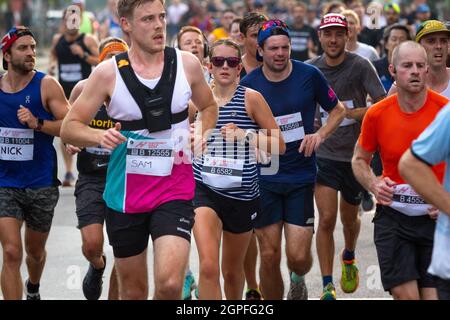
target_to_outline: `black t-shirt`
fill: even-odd
[[[305,61],[309,59],[308,48],[308,41],[313,41],[315,47],[319,46],[319,41],[317,33],[315,29],[307,25],[305,25],[299,29],[292,26],[289,31],[290,31],[291,41],[291,58],[297,60],[301,61]]]

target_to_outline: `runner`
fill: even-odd
[[[359,276],[355,256],[355,251],[361,223],[358,212],[362,199],[363,188],[356,180],[352,172],[351,163],[354,147],[360,132],[360,124],[367,109],[366,99],[368,95],[376,102],[384,98],[386,93],[374,68],[368,60],[354,53],[346,51],[346,46],[349,39],[349,33],[347,20],[345,16],[340,14],[329,14],[323,17],[319,30],[319,38],[324,54],[307,62],[317,67],[324,75],[339,98],[346,108],[346,118],[339,127],[320,147],[317,152],[318,173],[315,188],[315,199],[319,214],[319,220],[316,243],[323,283],[323,289],[322,300],[336,300],[336,293],[333,278],[333,264],[335,252],[334,237],[334,231],[339,207],[340,216],[343,226],[345,245],[340,255],[342,270],[340,285],[344,293],[353,293],[357,289],[359,282]],[[320,112],[322,125],[327,122],[327,115],[322,108]],[[338,202],[338,192],[340,192],[340,199]]]
[[[70,7],[64,12],[63,26],[63,32],[54,36],[52,44],[49,71],[49,75],[55,75],[55,69],[58,65],[58,79],[64,90],[67,99],[70,98],[71,91],[78,82],[89,77],[93,66],[98,63],[98,44],[93,36],[80,33],[80,25],[76,23],[77,12]],[[73,156],[67,153],[63,144],[61,145],[66,171],[63,183],[65,187],[72,185],[75,179],[73,175]]]
[[[243,67],[241,71],[241,80],[244,76],[262,65],[262,62],[257,60],[256,55],[258,45],[257,40],[258,32],[262,24],[269,20],[266,16],[260,13],[254,12],[250,12],[244,16],[243,20],[240,25],[240,30],[244,38],[244,49],[245,53],[242,58],[242,63]]]
[[[23,253],[23,246],[25,247],[28,278],[25,283],[26,300],[40,300],[39,286],[46,259],[45,245],[50,230],[55,207],[59,198],[56,153],[53,147],[53,137],[59,135],[61,123],[68,110],[69,106],[62,89],[55,79],[35,70],[36,54],[36,42],[30,30],[24,27],[14,27],[2,38],[1,47],[3,55],[3,68],[8,72],[0,78],[0,240],[3,251],[3,265],[1,273],[1,287],[4,299],[21,300],[23,287],[20,271]],[[21,240],[21,228],[25,220],[25,240]]]
[[[426,83],[429,88],[450,99],[450,68],[447,68],[446,64],[448,53],[448,49],[450,32],[442,22],[437,20],[430,20],[423,23],[417,31],[415,40],[424,47],[427,53],[429,68],[426,78]],[[389,95],[396,93],[397,89],[395,83],[394,83],[389,92]]]
[[[103,199],[103,195],[106,179],[106,172],[109,159],[110,151],[101,147],[87,148],[82,150],[66,144],[68,152],[72,154],[79,153],[77,158],[78,180],[75,186],[76,209],[78,224],[82,237],[82,251],[84,256],[90,262],[88,271],[83,281],[83,293],[87,300],[98,300],[102,291],[102,278],[106,265],[106,257],[103,252],[103,225],[106,213],[106,205]],[[106,38],[99,45],[100,56],[99,61],[107,60],[119,53],[129,51],[126,42],[118,38]],[[91,122],[91,127],[105,130],[114,127],[113,123],[107,114],[105,103]],[[115,267],[113,267],[110,280],[108,300],[118,300],[118,291]],[[78,83],[72,91],[69,101],[72,105],[80,95],[85,85],[87,80],[83,80]]]
[[[436,281],[439,299],[442,300],[450,300],[450,252],[447,247],[450,242],[450,145],[449,137],[450,127],[450,103],[436,116],[435,121],[425,130],[417,140],[413,142],[412,146],[401,159],[399,167],[400,173],[411,186],[429,203],[437,207],[441,212],[438,217],[434,239],[432,259],[428,272],[437,277]],[[444,160],[447,165],[444,187],[438,182],[430,166],[441,163]]]
[[[150,234],[153,240],[154,262],[155,299],[180,299],[189,255],[191,229],[194,222],[194,213],[191,202],[194,195],[194,181],[191,163],[186,163],[188,142],[185,136],[189,134],[187,107],[190,98],[200,111],[201,124],[197,126],[196,137],[215,127],[217,116],[217,105],[203,76],[200,63],[192,54],[165,47],[166,39],[166,26],[163,0],[119,0],[118,9],[123,31],[129,34],[132,45],[128,54],[121,54],[96,68],[64,121],[61,133],[65,141],[79,147],[94,147],[100,145],[113,151],[109,163],[104,198],[108,207],[106,224],[109,240],[114,252],[116,269],[119,279],[119,296],[123,299],[148,299],[147,245]],[[116,123],[114,128],[103,131],[88,126],[101,104],[110,99],[107,113]],[[194,138],[196,145],[201,144],[202,138]]]
[[[209,34],[208,39],[209,43],[212,44],[217,40],[229,38],[231,29],[231,25],[232,21],[236,18],[236,14],[230,9],[226,9],[221,11],[219,15],[220,17],[220,27],[216,28]]]
[[[200,266],[199,299],[222,299],[220,283],[220,269],[219,262],[221,259],[225,294],[228,300],[241,300],[244,287],[244,260],[253,230],[253,222],[257,217],[259,209],[259,193],[254,147],[267,146],[269,152],[277,153],[278,149],[284,154],[285,148],[283,140],[277,131],[278,127],[266,102],[259,93],[238,85],[236,79],[239,78],[241,54],[239,46],[230,40],[218,40],[211,46],[209,69],[215,80],[213,93],[220,108],[216,128],[207,143],[207,154],[194,160],[194,173],[196,181],[196,193],[194,204],[196,215],[196,222],[194,226],[194,234],[199,254]],[[269,136],[257,133],[260,129],[267,129]],[[222,259],[219,258],[222,235],[223,236]],[[245,139],[256,139],[250,145]]]
[[[448,100],[425,87],[426,75],[428,67],[426,51],[418,44],[410,40],[399,45],[394,51],[390,70],[397,82],[398,94],[391,96],[372,106],[365,115],[358,144],[352,162],[354,173],[359,182],[368,190],[374,194],[378,202],[376,214],[374,218],[375,229],[374,236],[381,272],[381,278],[384,289],[392,294],[395,299],[436,299],[435,281],[427,272],[431,259],[435,221],[430,217],[434,212],[400,176],[397,167],[401,156],[410,146],[413,140],[432,122],[436,115]],[[380,151],[383,167],[383,175],[378,179],[368,167],[373,154],[376,150]],[[436,177],[442,182],[445,165],[432,167]]]
[[[290,36],[286,24],[280,20],[270,20],[263,24],[258,33],[258,58],[263,60],[263,66],[254,70],[241,81],[242,85],[259,91],[267,101],[282,131],[287,147],[286,154],[280,157],[278,174],[264,176],[262,167],[260,177],[261,207],[260,218],[256,221],[255,226],[261,254],[260,276],[262,293],[265,299],[283,299],[284,288],[280,270],[281,254],[281,240],[283,229],[286,237],[286,251],[288,266],[291,271],[291,287],[287,298],[307,298],[307,292],[303,276],[309,271],[312,265],[311,244],[313,234],[314,218],[313,194],[316,171],[315,152],[323,141],[332,134],[344,117],[345,110],[326,80],[317,68],[295,60],[290,60]],[[329,113],[328,123],[314,134],[314,118],[317,102]]]

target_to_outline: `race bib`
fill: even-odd
[[[104,148],[100,146],[96,147],[88,147],[86,148],[86,152],[87,152],[94,155],[107,156],[111,155],[111,150]]]
[[[202,179],[205,184],[216,188],[227,189],[234,188],[238,188],[242,186],[242,176],[244,164],[244,160],[240,159],[234,159],[214,157],[205,156],[203,162]]]
[[[60,69],[60,73],[59,78],[60,76],[61,81],[68,82],[77,82],[83,79],[82,71],[82,67],[80,63],[76,63],[74,64],[61,64]]]
[[[321,107],[320,106],[320,110],[322,125],[326,124],[328,119],[328,112],[327,112]],[[356,123],[357,122],[353,119],[344,118],[344,119],[339,126],[342,127],[348,126]],[[341,101],[348,107],[346,108],[353,109],[354,107],[354,105],[352,100],[347,100],[349,101]]]
[[[29,161],[33,160],[34,140],[34,130],[30,129],[24,129],[6,128],[0,127],[0,160],[11,161]]]
[[[432,208],[432,206],[426,203],[424,199],[419,196],[413,189],[410,185],[406,184],[400,184],[395,186],[393,201],[390,207],[408,216],[419,216],[428,215],[428,209]]]
[[[174,162],[174,145],[172,140],[165,139],[155,140],[136,140],[129,138],[127,145],[126,168],[126,174],[133,174],[163,177],[171,174]]]
[[[296,113],[282,116],[276,117],[277,124],[278,124],[283,136],[285,143],[289,143],[291,142],[303,140],[305,136],[305,133],[303,125],[301,113],[300,112]]]

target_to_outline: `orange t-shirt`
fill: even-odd
[[[439,111],[448,103],[448,99],[429,89],[424,106],[416,112],[412,113],[406,113],[402,111],[398,103],[397,93],[377,103],[368,109],[363,121],[359,141],[359,145],[368,152],[374,152],[379,150],[383,166],[383,177],[388,177],[399,185],[405,183],[398,170],[398,164],[405,151],[409,149],[413,141],[429,126],[436,116]],[[432,167],[435,174],[442,184],[445,171],[445,162]]]

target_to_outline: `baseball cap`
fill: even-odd
[[[443,22],[442,22],[438,20],[427,20],[421,24],[417,30],[415,40],[417,42],[419,42],[421,38],[425,35],[438,32],[447,32],[450,36],[450,31]]]
[[[258,32],[257,43],[258,41],[258,46],[262,47],[262,46],[266,39],[267,39],[271,36],[276,35],[286,35],[290,40],[290,36],[289,29],[286,23],[281,20],[277,19],[271,19],[273,20],[269,20],[263,24],[260,28]],[[263,61],[262,57],[259,54],[257,50],[256,55],[256,59],[259,61]]]
[[[343,15],[335,13],[331,13],[324,15],[321,20],[321,22],[319,26],[319,30],[321,30],[330,27],[342,27],[346,29],[348,29],[348,25],[346,17]]]
[[[384,11],[388,11],[389,9],[393,9],[397,14],[401,14],[400,13],[401,10],[399,5],[395,3],[388,3],[386,4],[385,4],[383,9]]]
[[[35,38],[30,29],[26,27],[22,26],[18,26],[10,29],[2,39],[1,41],[0,48],[2,52],[3,56],[5,54],[8,49],[12,46],[15,41],[21,37],[29,35],[30,36],[34,38]],[[6,61],[3,57],[3,69],[5,70],[9,69]]]
[[[425,13],[430,12],[430,9],[428,5],[426,4],[422,4],[418,6],[416,10],[416,13]]]

